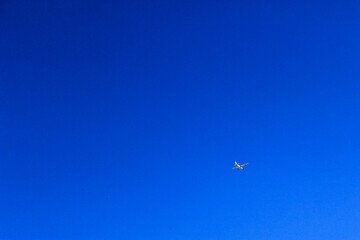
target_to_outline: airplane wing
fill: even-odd
[[[246,164],[239,165],[242,167],[246,165],[248,165],[248,163],[244,163]]]

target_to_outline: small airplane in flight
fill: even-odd
[[[243,168],[246,164],[247,165],[249,164],[247,163],[240,165],[235,161],[234,167],[231,169],[239,169],[243,170]]]

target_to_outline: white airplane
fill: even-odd
[[[247,163],[240,165],[235,161],[234,167],[231,169],[239,169],[243,170],[243,168],[246,164],[247,165],[249,164]]]

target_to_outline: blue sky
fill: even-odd
[[[360,137],[360,67],[360,3],[355,1],[236,1],[78,1],[27,1],[5,0],[0,3],[0,214],[0,239],[51,239],[188,239],[255,240],[360,239],[360,204]],[[249,162],[244,171],[231,170],[234,161]]]

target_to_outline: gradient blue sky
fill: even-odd
[[[171,1],[36,1],[2,0],[0,6],[0,240],[54,239],[195,240],[308,240],[316,239],[339,240],[359,240],[360,234],[360,1]],[[234,161],[250,162],[244,171],[231,170]]]

